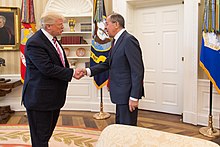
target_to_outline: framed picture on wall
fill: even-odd
[[[20,41],[20,9],[17,7],[0,7],[0,50],[15,50],[19,49]]]

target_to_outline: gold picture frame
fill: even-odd
[[[0,7],[0,50],[18,50],[20,45],[20,32],[21,28],[20,17],[20,8],[16,7]]]

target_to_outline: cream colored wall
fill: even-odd
[[[20,72],[20,53],[19,49],[16,51],[4,51],[0,50],[0,57],[5,59],[6,61],[6,66],[4,66],[0,67],[0,74],[19,74]],[[36,21],[37,29],[39,28],[39,20],[41,15],[44,10],[45,7],[48,0],[32,0],[34,1],[35,17]],[[22,0],[0,0],[0,7],[17,7],[21,8]]]
[[[20,72],[20,62],[19,58],[20,56],[20,52],[19,50],[15,51],[1,51],[0,49],[0,57],[6,59],[6,66],[4,66],[0,67],[0,74],[19,74]],[[48,1],[49,0],[34,0],[35,15],[37,27],[37,28],[41,27],[39,25],[39,20],[42,13]],[[0,0],[0,6],[9,7],[21,7],[21,4],[22,0]],[[204,6],[204,0],[201,0],[201,4],[199,7],[199,34],[197,35],[201,36],[201,34],[202,18]],[[111,13],[112,13],[112,0],[105,0],[106,9],[107,15]],[[201,79],[207,78],[202,69],[199,66],[198,71],[198,78]],[[199,54],[200,52],[201,37],[199,37]]]
[[[105,4],[106,14],[108,15],[112,13],[113,12],[112,5],[112,0],[104,0]]]
[[[199,22],[198,31],[198,40],[199,38],[198,43],[199,41],[198,48],[199,52],[198,57],[200,57],[201,46],[202,34],[202,28],[203,20],[204,6],[205,8],[204,4],[204,0],[201,0],[199,7],[199,15],[198,22],[199,20],[198,24]],[[205,73],[201,67],[199,65],[199,61],[198,62],[198,66],[199,66],[198,69],[198,78],[201,79],[208,79]]]

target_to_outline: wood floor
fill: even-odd
[[[199,129],[203,126],[196,126],[189,124],[183,123],[182,121],[182,117],[179,115],[175,115],[150,111],[140,110],[139,113],[138,122],[138,126],[162,131],[190,136],[214,141],[220,145],[220,137],[216,138],[212,138],[206,137],[199,133]],[[61,112],[57,125],[62,126],[71,126],[85,128],[93,128],[95,129],[102,130],[107,126],[111,124],[114,124],[115,116],[114,114],[111,114],[111,117],[107,119],[103,120],[99,120],[93,119],[94,112],[76,111],[61,111]],[[11,114],[11,118],[6,121],[0,123],[9,124],[28,124],[27,117],[25,116],[25,112],[16,112],[13,114]]]

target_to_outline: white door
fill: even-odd
[[[183,54],[183,5],[162,6],[159,7],[145,8],[134,9],[135,23],[135,34],[140,42],[142,50],[144,62],[145,70],[144,84],[145,90],[145,97],[140,102],[140,109],[150,110],[170,113],[175,114],[181,114],[183,106],[183,59],[184,61]]]

